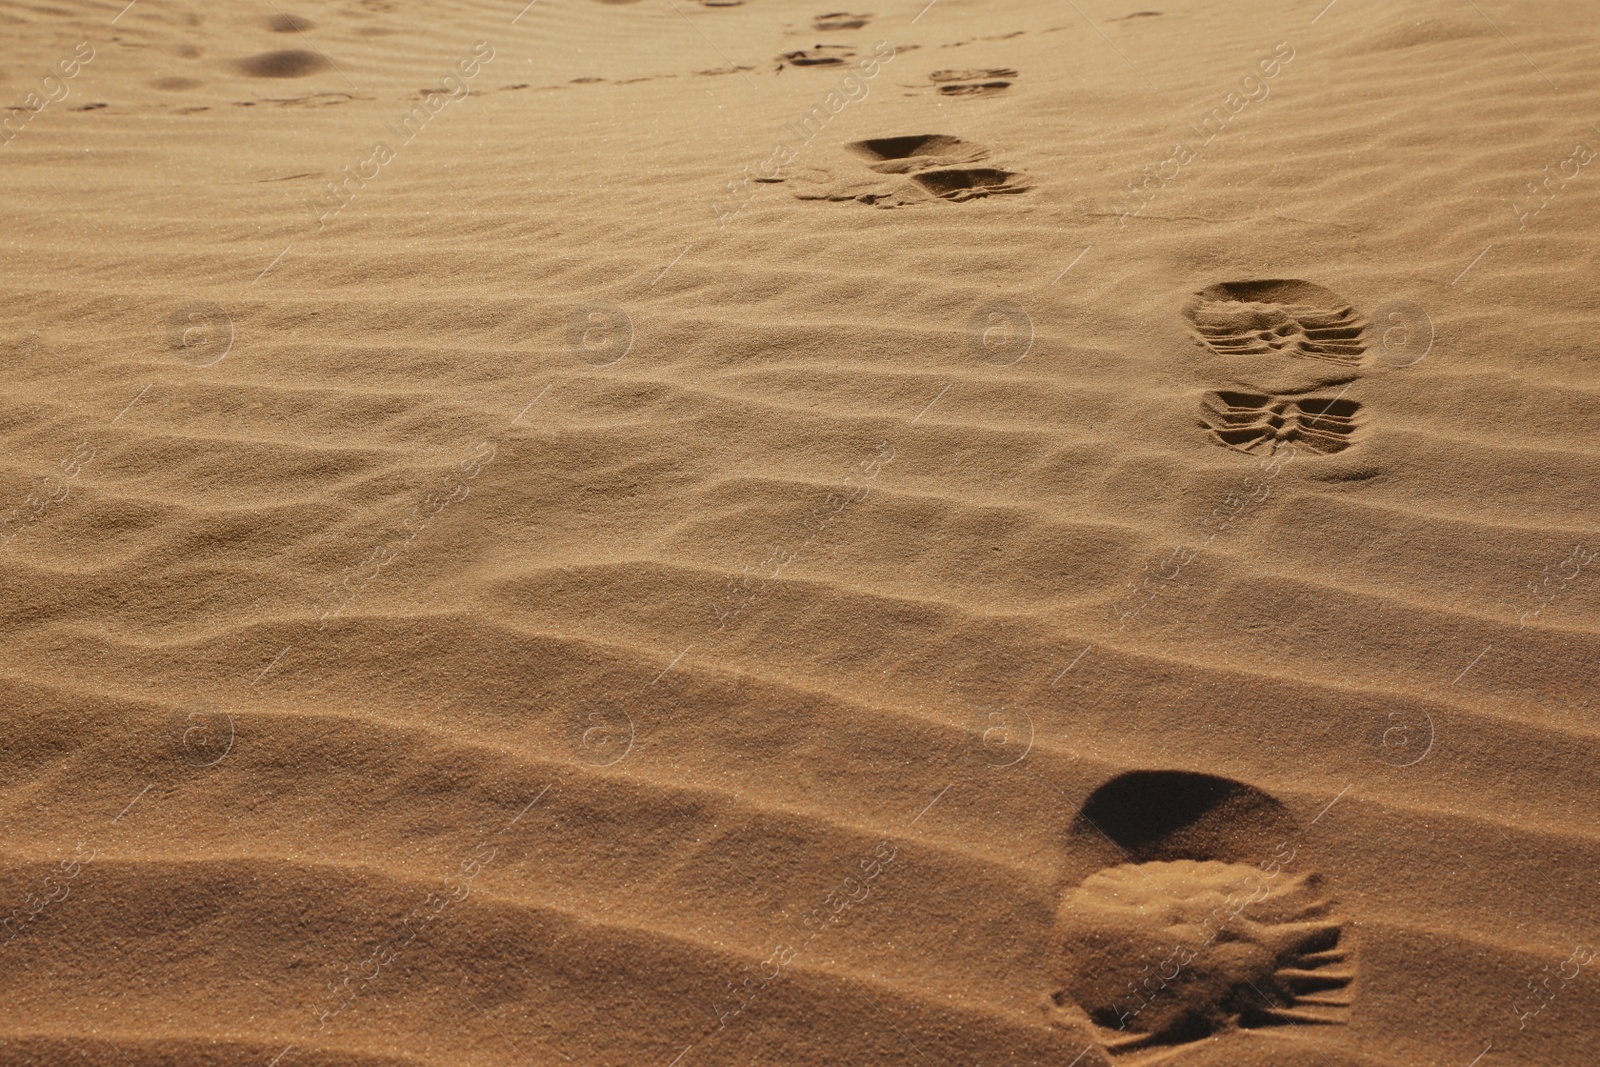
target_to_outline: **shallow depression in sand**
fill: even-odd
[[[268,52],[235,61],[236,69],[249,76],[261,78],[294,78],[307,76],[329,68],[330,62],[317,52],[298,49],[291,49]]]
[[[1218,861],[1178,860],[1119,865],[1093,874],[1064,897],[1056,917],[1065,976],[1055,1000],[1076,1002],[1096,1025],[1112,1033],[1105,1042],[1112,1049],[1194,1041],[1224,1030],[1299,1023],[1337,1023],[1347,1002],[1341,992],[1350,981],[1340,943],[1343,931],[1317,875]]]

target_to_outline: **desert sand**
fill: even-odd
[[[500,1065],[1582,1065],[1600,1049],[1600,856],[1597,187],[1600,43],[1593,7],[1575,0],[927,0],[846,12],[784,0],[270,0],[22,0],[0,8],[0,371],[0,1061],[7,1064]]]

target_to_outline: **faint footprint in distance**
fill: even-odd
[[[853,200],[882,207],[897,207],[940,200],[962,202],[992,195],[1021,193],[1032,187],[1028,178],[1019,172],[993,165],[971,166],[987,159],[990,153],[985,147],[950,135],[922,134],[868,139],[843,145],[845,152],[876,175],[901,176],[898,180],[841,177],[823,169],[816,178],[796,175],[794,192],[799,199]]]
[[[865,27],[873,16],[869,15],[857,15],[841,12],[818,15],[813,22],[813,28],[820,32],[828,32],[853,30]]]
[[[923,134],[869,139],[846,144],[844,148],[865,160],[870,169],[883,173],[903,173],[926,168],[982,160],[990,153],[983,147],[949,135]]]
[[[804,66],[832,66],[844,64],[847,60],[854,59],[857,53],[850,47],[842,45],[819,44],[808,49],[789,52],[778,56],[778,63],[781,69],[782,65]]]
[[[1018,77],[1018,71],[1008,68],[995,68],[982,70],[947,70],[935,71],[929,76],[941,95],[953,96],[972,95],[987,95],[1003,91],[1011,86],[1013,80]]]
[[[267,25],[270,30],[281,33],[302,32],[313,28],[313,23],[308,19],[290,14],[280,13],[273,16],[267,20]]]
[[[318,53],[306,50],[291,49],[263,53],[235,61],[235,67],[248,76],[262,78],[293,78],[309,76],[330,67],[329,62]]]

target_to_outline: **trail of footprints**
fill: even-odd
[[[781,71],[787,66],[803,67],[814,66],[840,66],[856,58],[857,52],[852,46],[842,44],[818,43],[808,48],[782,53],[777,59],[777,69]],[[846,12],[834,12],[815,16],[811,28],[820,33],[834,33],[864,28],[874,16],[868,14],[859,15]]]
[[[946,201],[960,203],[989,196],[1022,193],[1033,185],[1025,175],[1009,168],[986,163],[991,152],[982,146],[945,134],[916,134],[868,139],[844,144],[833,160],[809,164],[790,176],[761,178],[767,182],[788,182],[795,196],[803,200],[851,201],[887,208]],[[910,87],[914,93],[932,90],[945,97],[991,96],[1009,89],[1019,74],[1013,68],[939,69],[926,75],[927,83]],[[776,68],[844,68],[858,58],[858,49],[846,43],[821,42],[782,53],[776,58]],[[845,12],[832,12],[814,16],[810,27],[819,34],[862,30],[875,16]],[[794,130],[807,143],[813,135],[811,124],[822,125],[828,115],[818,106]],[[829,104],[836,113],[843,104]]]
[[[1178,1046],[1211,1040],[1232,1031],[1346,1023],[1355,971],[1344,923],[1320,873],[1307,869],[1296,844],[1303,839],[1298,824],[1274,798],[1243,783],[1213,776],[1173,771],[1135,771],[1118,776],[1095,791],[1084,803],[1070,836],[1091,869],[1062,893],[1056,916],[1057,967],[1045,1007],[1062,1026],[1088,1026],[1108,1053],[1160,1058]]]
[[[1108,1053],[1153,1055],[1239,1029],[1338,1024],[1346,1020],[1354,975],[1343,923],[1320,875],[1294,864],[1298,829],[1276,800],[1240,782],[1181,772],[1138,771],[1116,777],[1085,800],[1074,835],[1096,846],[1107,840],[1117,852],[1062,893],[1056,913],[1055,970],[1046,1008],[1071,1026],[1087,1024]],[[1352,445],[1362,425],[1362,406],[1332,388],[1355,381],[1364,352],[1362,316],[1334,293],[1302,280],[1218,283],[1193,295],[1184,311],[1197,342],[1220,357],[1319,361],[1351,373],[1305,390],[1214,390],[1203,395],[1199,424],[1219,446],[1266,456],[1291,447],[1332,455]],[[861,140],[843,146],[863,169],[880,177],[804,184],[794,190],[801,199],[853,200],[888,207],[936,199],[957,202],[1029,189],[1027,176],[989,162],[988,149],[950,135],[923,134]],[[298,78],[317,72],[325,61],[315,53],[285,49],[239,60],[240,71],[256,78]],[[928,77],[942,95],[982,95],[1006,90],[1018,73],[1010,69],[936,71]],[[855,57],[848,46],[821,44],[778,57],[793,66],[838,66]],[[830,12],[813,22],[817,31],[859,30],[872,16]],[[293,16],[279,16],[270,28],[289,33],[311,25]],[[735,6],[744,0],[699,0],[707,6]]]
[[[1266,457],[1292,448],[1319,454],[1338,453],[1354,443],[1364,422],[1361,404],[1344,396],[1357,377],[1365,348],[1362,338],[1366,323],[1356,310],[1329,290],[1302,280],[1235,281],[1211,286],[1193,295],[1184,311],[1198,343],[1218,355],[1233,357],[1282,358],[1319,361],[1338,369],[1307,388],[1210,391],[1202,399],[1199,425],[1221,446]]]

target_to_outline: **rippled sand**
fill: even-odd
[[[846,13],[779,0],[296,2],[24,0],[0,15],[0,264],[0,1061],[27,1064],[1107,1065],[1587,1065],[1600,1038],[1596,485],[1600,478],[1594,165],[1600,49],[1591,9],[1575,2],[950,1]]]

